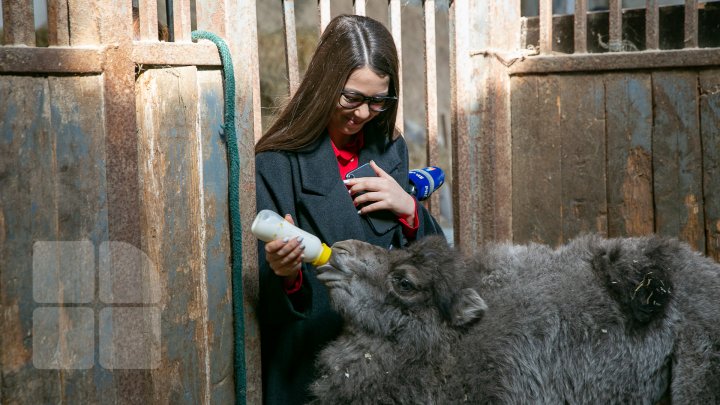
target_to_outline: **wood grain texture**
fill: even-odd
[[[655,219],[655,231],[665,235],[676,236],[689,243],[693,248],[705,252],[704,220],[704,210],[702,194],[702,153],[698,117],[698,78],[695,72],[663,72],[652,72],[654,109],[653,152]]]
[[[612,237],[645,235],[654,232],[653,184],[652,167],[652,94],[651,79],[649,74],[625,74],[609,74],[605,77],[607,121],[608,230],[608,235]]]
[[[700,72],[699,76],[700,90],[700,110],[701,134],[703,150],[703,184],[705,216],[705,230],[707,241],[707,254],[720,263],[720,70],[714,69]]]

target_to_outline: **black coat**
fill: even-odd
[[[299,227],[317,236],[329,246],[338,241],[350,239],[359,239],[382,247],[400,247],[406,243],[400,224],[383,235],[376,234],[365,219],[357,214],[357,209],[340,177],[338,166],[328,134],[300,152],[264,152],[256,155],[257,210],[270,209],[282,215],[290,213]],[[323,346],[338,335],[342,326],[341,317],[330,308],[328,293],[316,278],[314,266],[303,264],[303,285],[300,291],[289,296],[283,290],[282,279],[274,274],[265,260],[264,243],[259,242],[260,286],[259,314],[261,326],[264,403],[273,404],[305,403],[309,400],[308,386],[315,377],[315,357]],[[395,141],[366,137],[365,144],[359,154],[359,165],[373,160],[402,186],[409,190],[407,146],[402,136]],[[441,228],[422,205],[418,204],[419,227],[416,238],[431,234],[442,234]]]

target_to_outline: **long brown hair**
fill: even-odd
[[[273,124],[255,145],[255,153],[272,150],[294,151],[310,145],[322,135],[332,112],[336,107],[341,91],[351,73],[356,69],[367,66],[381,77],[390,76],[389,90],[391,96],[398,96],[399,91],[397,51],[391,34],[380,22],[368,17],[353,15],[340,15],[329,23],[322,35],[303,79],[295,93]],[[400,135],[395,130],[398,100],[387,110],[381,113],[365,125],[364,130],[365,136],[386,136],[393,138]]]

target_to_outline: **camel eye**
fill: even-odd
[[[404,293],[409,293],[415,291],[416,289],[414,284],[406,278],[402,278],[397,281],[397,285],[399,292]]]

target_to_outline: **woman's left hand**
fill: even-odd
[[[345,180],[345,184],[349,187],[349,191],[356,206],[367,204],[357,212],[361,215],[380,210],[389,210],[399,217],[404,219],[411,225],[415,223],[415,199],[409,194],[397,183],[393,177],[388,174],[373,161],[370,161],[370,165],[378,176],[376,177],[364,177]],[[356,194],[363,192],[363,194],[359,195]]]

